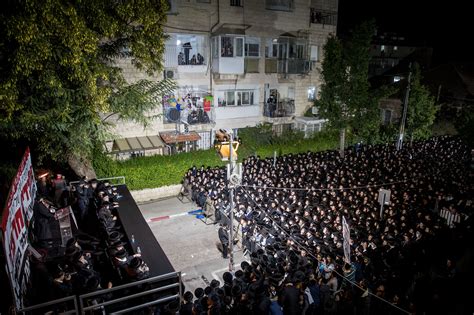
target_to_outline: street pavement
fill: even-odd
[[[180,216],[175,215],[199,209],[194,203],[189,202],[185,199],[186,203],[183,203],[175,197],[138,205],[144,217],[147,221],[154,235],[176,271],[181,271],[186,290],[193,292],[198,287],[206,287],[212,279],[216,279],[223,283],[222,274],[229,269],[229,259],[222,258],[221,252],[217,249],[219,224],[209,224],[207,225],[195,215],[189,215],[187,214]],[[245,259],[242,254],[239,243],[234,249],[234,266],[240,266],[240,263]],[[164,219],[150,222],[151,219],[165,216],[174,216],[168,219]]]

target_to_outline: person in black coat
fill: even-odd
[[[227,228],[227,224],[225,223],[223,223],[219,229],[218,232],[219,239],[222,247],[222,250],[223,258],[227,258],[229,242],[229,234]]]
[[[39,200],[35,202],[34,208],[35,228],[35,234],[40,244],[41,244],[53,238],[53,234],[52,232],[51,225],[55,222],[57,222],[55,218],[55,210],[44,198],[40,198]]]

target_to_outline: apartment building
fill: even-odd
[[[213,130],[224,128],[237,129],[265,122],[272,123],[276,133],[295,125],[295,120],[311,107],[321,84],[319,71],[323,47],[329,35],[336,33],[338,0],[168,0],[171,5],[165,30],[169,36],[164,57],[164,70],[162,76],[152,79],[172,78],[177,82],[178,88],[173,95],[163,96],[163,107],[156,111],[162,115],[145,130],[131,123],[120,123],[114,131],[123,138],[136,138],[119,146],[117,140],[113,145],[115,151],[134,151],[130,142],[149,142],[150,138],[167,132],[197,134],[200,139],[183,137],[186,146],[172,146],[157,153],[176,152],[184,150],[209,148],[213,139]],[[147,76],[133,68],[128,60],[120,60],[126,79],[132,82]],[[313,130],[320,130],[321,123],[315,129],[313,121]]]

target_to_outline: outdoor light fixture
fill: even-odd
[[[176,41],[176,45],[179,46],[181,45],[181,41],[179,39]]]

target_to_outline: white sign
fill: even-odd
[[[350,251],[351,253],[350,244],[351,240],[350,235],[350,229],[348,224],[344,216],[342,216],[343,237],[343,242],[344,258],[346,263],[350,263],[351,262],[350,257]]]
[[[26,291],[30,276],[29,260],[27,258],[26,251],[28,247],[28,227],[33,214],[34,201],[37,189],[31,161],[29,149],[27,149],[16,175],[11,186],[6,206],[3,213],[2,227],[3,239],[3,245],[7,262],[6,266],[9,276],[17,309],[23,308],[23,297]]]

